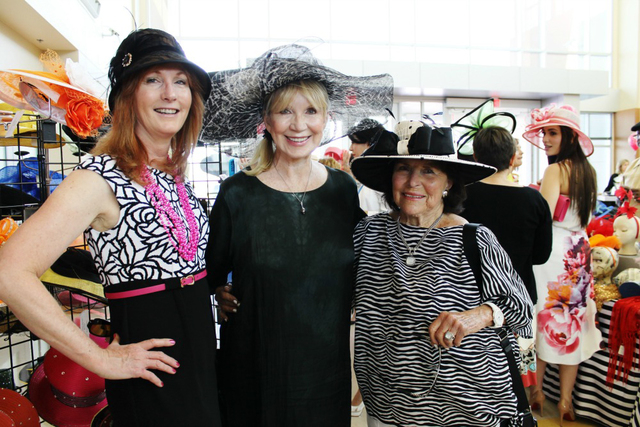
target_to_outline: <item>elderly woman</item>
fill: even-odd
[[[209,230],[207,218],[191,187],[184,179],[188,156],[197,141],[210,82],[206,72],[188,60],[175,38],[159,29],[140,29],[124,39],[110,63],[109,75],[111,86],[109,99],[112,127],[88,157],[61,184],[34,215],[21,226],[0,252],[0,295],[29,329],[65,355],[86,368],[106,378],[107,397],[115,425],[120,426],[220,426],[215,368],[215,331],[205,267],[205,252]],[[103,350],[67,318],[53,298],[38,279],[75,238],[84,232],[103,284],[110,310],[113,342]],[[65,402],[74,402],[72,396],[65,396]]]
[[[484,178],[495,172],[493,167],[457,159],[449,128],[431,128],[421,122],[401,122],[396,129],[397,135],[387,132],[353,163],[352,170],[360,182],[384,194],[393,211],[368,217],[359,224],[354,235],[356,256],[355,301],[357,314],[355,352],[356,375],[364,398],[370,426],[486,426],[520,425],[521,418],[518,412],[507,358],[501,347],[498,335],[492,328],[504,327],[524,337],[531,338],[532,303],[508,256],[490,230],[481,226],[477,231],[483,285],[481,293],[465,253],[463,242],[463,225],[467,222],[459,215],[465,195],[465,184]],[[514,349],[516,340],[509,333]]]
[[[355,182],[348,174],[313,161],[310,154],[328,137],[322,136],[328,127],[329,115],[347,120],[372,114],[382,114],[391,101],[392,86],[390,76],[351,78],[321,66],[302,46],[285,46],[265,53],[250,68],[214,76],[212,98],[206,122],[215,128],[204,131],[214,137],[253,135],[264,120],[264,137],[258,144],[250,168],[234,175],[223,182],[210,217],[212,232],[207,255],[207,262],[223,320],[219,352],[220,384],[223,417],[230,426],[350,426],[350,385],[349,328],[353,273],[353,229],[365,213],[359,208]],[[249,124],[246,135],[238,126],[243,123]],[[232,287],[227,285],[228,272],[232,272]],[[236,111],[239,117],[228,116]]]

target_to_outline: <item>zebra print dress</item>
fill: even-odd
[[[487,328],[465,337],[460,347],[442,350],[430,345],[428,327],[442,311],[462,312],[479,306],[482,301],[491,301],[500,307],[511,330],[524,337],[531,338],[532,303],[506,252],[501,248],[494,234],[485,227],[478,228],[478,245],[480,250],[485,294],[481,296],[463,250],[461,225],[434,229],[417,250],[415,266],[407,266],[405,260],[408,253],[398,234],[396,221],[386,213],[363,219],[354,233],[356,259],[355,268],[356,279],[355,300],[356,314],[355,351],[355,370],[368,414],[385,423],[403,426],[476,426],[521,425],[507,361],[494,330]],[[413,247],[421,238],[425,229],[402,224],[402,231],[409,246]]]

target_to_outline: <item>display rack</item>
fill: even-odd
[[[65,177],[79,164],[87,153],[81,150],[81,144],[76,144],[65,135],[63,126],[35,115],[23,115],[9,139],[4,137],[9,126],[5,116],[3,124],[5,132],[0,135],[0,194],[0,218],[10,217],[20,224],[36,211]],[[0,387],[11,389],[28,396],[28,383],[30,375],[43,358],[49,348],[48,344],[29,331],[11,312],[7,305],[0,302]],[[228,167],[223,164],[226,159],[220,144],[200,142],[190,158],[187,174],[198,198],[209,213],[219,189],[219,183],[228,173]],[[46,272],[42,279],[49,292],[57,299],[64,312],[80,326],[95,317],[110,319],[107,301],[99,295],[85,292],[77,288],[49,282]],[[86,249],[84,240],[80,237],[75,243],[77,248]]]

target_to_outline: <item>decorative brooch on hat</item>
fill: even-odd
[[[44,116],[69,127],[73,132],[82,137],[86,137],[97,134],[97,129],[102,125],[105,114],[105,108],[104,103],[100,98],[102,90],[95,80],[88,75],[80,65],[68,59],[64,66],[56,52],[48,49],[40,57],[41,61],[49,71],[45,72],[20,70],[16,69],[0,70],[0,99],[12,106],[26,110],[33,110]]]
[[[452,130],[456,133],[457,139],[457,151],[459,155],[468,156],[473,156],[473,140],[477,132],[481,129],[491,126],[499,126],[506,129],[511,133],[515,132],[516,124],[516,118],[510,112],[494,112],[494,99],[490,98],[485,101],[451,125]]]

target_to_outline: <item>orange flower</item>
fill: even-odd
[[[99,128],[102,123],[104,116],[104,104],[97,99],[87,95],[76,93],[71,93],[67,91],[68,100],[65,105],[66,113],[65,118],[68,126],[78,135],[82,137],[86,137],[92,134],[95,130]]]
[[[0,220],[0,246],[2,246],[6,241],[18,228],[18,225],[10,216]]]

